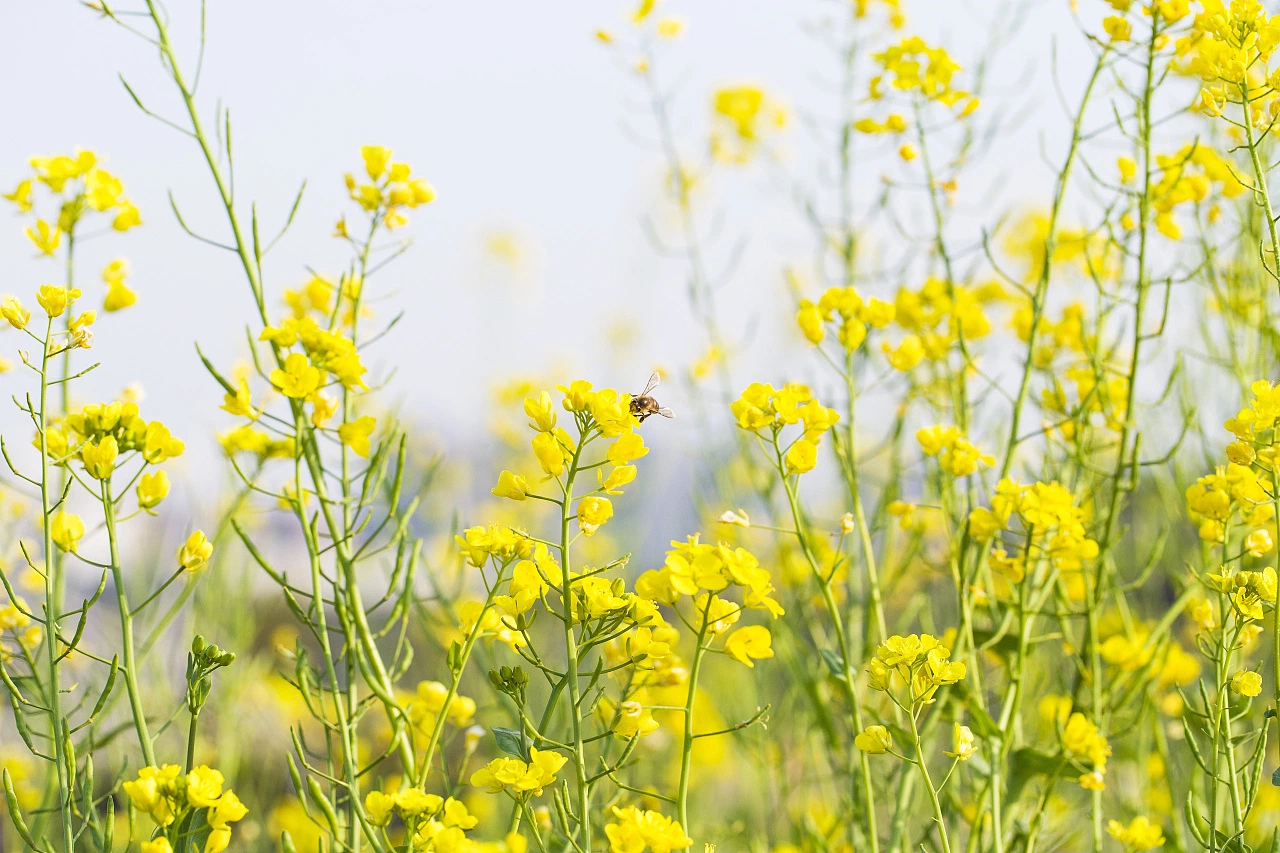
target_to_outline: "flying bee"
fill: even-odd
[[[644,390],[641,394],[632,396],[630,403],[630,411],[632,415],[636,416],[641,423],[648,417],[655,414],[668,418],[675,418],[674,412],[669,408],[661,406],[655,398],[650,395],[660,382],[660,376],[658,372],[654,372],[650,377]]]

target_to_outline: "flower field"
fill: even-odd
[[[414,238],[456,215],[432,179],[455,165],[405,160],[391,141],[361,146],[326,174],[303,175],[283,212],[254,202],[255,137],[202,78],[218,4],[96,1],[67,9],[112,37],[105,68],[82,59],[86,74],[121,75],[121,108],[177,153],[154,163],[184,189],[153,200],[105,151],[75,145],[0,166],[4,211],[39,277],[6,279],[0,299],[0,382],[8,399],[0,450],[0,764],[7,809],[0,849],[60,853],[646,853],[1010,853],[1147,850],[1280,853],[1280,331],[1280,217],[1270,191],[1280,113],[1280,13],[1259,0],[1061,0],[956,4],[927,0],[813,0],[794,9],[818,70],[804,94],[741,80],[707,88],[694,76],[699,4],[644,0],[581,25],[601,62],[581,74],[615,74],[627,133],[653,172],[637,231],[660,264],[632,264],[641,283],[590,282],[597,297],[640,315],[611,334],[639,352],[640,374],[620,374],[584,332],[608,321],[571,312],[537,330],[582,367],[539,367],[524,355],[497,386],[449,394],[447,406],[490,424],[483,439],[439,440],[444,404],[405,395],[464,365],[504,366],[502,305],[459,320],[444,298],[465,285],[421,274],[411,300],[387,279],[423,262]],[[148,312],[147,256],[131,254],[130,237],[164,222],[194,266],[216,262],[218,300],[239,319],[182,338],[182,352],[118,359],[125,319]],[[758,234],[725,237],[724,212],[749,204],[792,223],[785,264],[760,272]],[[488,327],[448,364],[424,365],[399,348],[474,320]],[[983,40],[918,34],[919,20],[981,15]],[[323,231],[308,230],[309,182],[342,193]],[[553,316],[588,285],[555,281],[528,316]],[[519,267],[520,240],[495,232],[485,243],[493,261]],[[1008,73],[1010,52],[1053,58],[1049,76]],[[735,280],[766,279],[768,297],[747,316]],[[203,435],[180,431],[191,399],[219,426]],[[1058,118],[1029,145],[1008,146],[1047,106]],[[333,257],[330,267],[278,262],[277,246]],[[152,382],[175,364],[191,368],[179,392]],[[670,359],[674,329],[689,330],[695,357]],[[151,313],[152,322],[187,333],[183,318]],[[1037,42],[1051,15],[1070,25]]]

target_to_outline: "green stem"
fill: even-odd
[[[101,497],[109,545],[111,571],[120,617],[126,686],[135,730],[140,743],[146,765],[153,767],[156,763],[153,745],[149,734],[138,676],[138,668],[134,637],[134,618],[129,605],[125,588],[125,581],[119,556],[114,503],[110,488],[110,476],[101,483]]]
[[[702,614],[701,625],[696,641],[696,646],[689,674],[688,689],[684,711],[684,726],[680,772],[677,795],[678,817],[681,826],[686,835],[692,838],[688,809],[688,793],[691,775],[694,740],[693,724],[697,687],[701,666],[706,650],[705,642],[708,624],[708,616],[713,597],[709,593]]]
[[[60,632],[54,575],[49,566],[53,561],[54,548],[50,515],[52,502],[49,487],[49,457],[47,439],[48,368],[52,318],[46,324],[41,365],[38,421],[41,458],[41,475],[40,484],[43,526],[43,548],[46,559],[44,640],[47,653],[50,736],[54,743],[58,788],[58,798],[62,824],[62,845],[64,853],[72,853],[74,846],[70,782],[63,734],[65,722],[61,706],[58,639]]]
[[[586,759],[581,721],[581,698],[578,680],[578,649],[574,634],[573,597],[571,570],[569,526],[573,511],[573,488],[585,436],[580,431],[579,440],[566,475],[560,523],[560,555],[563,598],[563,619],[566,656],[566,678],[570,699],[570,716],[574,746],[573,755],[577,787],[578,815],[582,841],[579,847],[588,853],[592,850],[592,827],[590,811],[590,790],[587,779]]]
[[[951,853],[949,838],[938,792],[933,783],[927,767],[927,763],[923,752],[921,740],[917,727],[915,713],[908,714],[911,724],[911,730],[915,740],[916,756],[915,762],[919,768],[931,801],[935,819],[939,829],[942,853]]]

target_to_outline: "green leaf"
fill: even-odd
[[[839,680],[843,681],[845,678],[844,666],[838,655],[830,649],[821,649],[820,653],[832,676]]]
[[[1056,771],[1061,763],[1060,759],[1030,748],[1021,748],[1011,753],[1007,801],[1016,802],[1022,788],[1033,778],[1038,775],[1049,775]]]
[[[499,749],[506,753],[528,761],[528,756],[526,752],[523,732],[517,730],[495,726],[491,728],[496,740]]]
[[[1273,785],[1279,787],[1280,787],[1280,768],[1277,768],[1277,770],[1273,772],[1271,779]]]
[[[1002,739],[1002,733],[996,721],[979,705],[975,696],[970,693],[966,698],[966,706],[973,724],[973,728],[980,737]]]

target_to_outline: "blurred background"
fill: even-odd
[[[580,0],[552,4],[223,0],[209,6],[200,103],[210,118],[219,101],[232,110],[238,204],[256,203],[265,234],[282,223],[302,180],[309,183],[293,227],[267,260],[266,281],[273,295],[306,282],[309,269],[336,279],[349,261],[349,249],[330,235],[338,215],[349,209],[341,174],[360,170],[359,146],[384,143],[435,185],[439,196],[401,231],[413,247],[374,279],[379,319],[406,313],[384,344],[387,362],[402,365],[389,393],[422,428],[454,453],[474,453],[491,415],[489,390],[511,378],[562,379],[575,375],[634,392],[656,366],[679,375],[705,355],[706,343],[686,308],[686,263],[657,252],[649,231],[670,231],[662,204],[664,168],[644,87],[623,46],[601,44],[597,29],[626,34],[628,4]],[[226,229],[205,166],[189,141],[136,109],[119,78],[126,78],[151,110],[175,116],[180,106],[160,76],[153,50],[76,2],[6,4],[0,15],[7,37],[0,73],[24,83],[2,94],[8,123],[0,139],[0,186],[7,191],[26,171],[29,157],[85,147],[100,153],[142,212],[145,227],[86,243],[77,283],[97,302],[98,272],[113,257],[128,257],[139,304],[100,325],[94,349],[105,365],[77,389],[109,399],[134,382],[146,392],[145,415],[166,420],[193,450],[181,461],[194,477],[175,477],[178,490],[225,472],[212,443],[232,419],[218,410],[222,394],[200,368],[192,341],[224,366],[245,353],[237,328],[252,307],[235,257],[184,235],[168,205],[171,191],[191,228],[218,240]],[[782,379],[786,352],[800,349],[784,268],[813,256],[814,235],[795,200],[807,185],[829,179],[817,130],[837,118],[839,60],[822,37],[843,2],[666,1],[658,12],[684,20],[681,36],[665,45],[655,76],[671,93],[675,134],[689,160],[706,159],[712,92],[722,86],[752,82],[787,107],[791,119],[772,160],[715,171],[699,190],[712,274],[724,273],[718,292],[735,382]],[[1055,64],[1070,71],[1088,60],[1088,49],[1066,0],[913,2],[905,30],[945,44],[962,65],[983,54],[991,34],[1016,25],[987,77],[985,98],[1002,116],[1002,136],[981,141],[956,201],[956,225],[972,237],[993,224],[984,213],[1010,202],[1043,203],[1051,184],[1041,151],[1057,161],[1065,118],[1059,103],[1025,93],[1051,91]],[[63,277],[56,263],[37,256],[7,204],[0,226],[0,293],[23,293]],[[199,45],[198,3],[171,2],[173,40],[193,69]],[[660,425],[664,460],[691,458],[695,419]],[[661,400],[681,412],[699,404],[694,387],[670,382]],[[884,166],[874,158],[858,165],[858,186],[876,194]],[[26,433],[15,411],[0,406],[0,431]],[[12,372],[0,379],[7,394],[23,380]],[[15,335],[0,336],[9,358]]]

